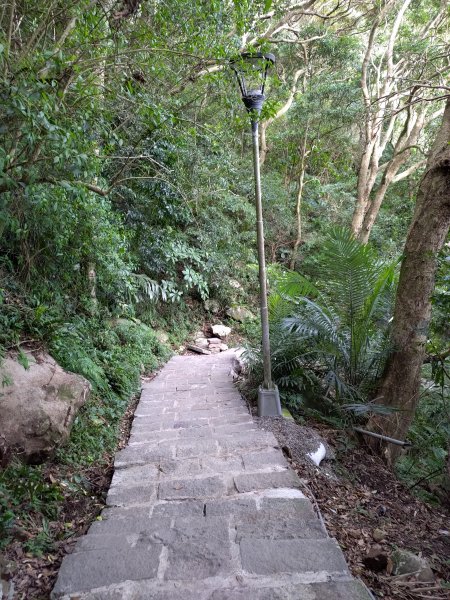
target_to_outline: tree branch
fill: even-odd
[[[275,115],[260,124],[260,163],[261,167],[264,163],[267,155],[266,131],[267,129],[273,121],[279,118],[288,112],[292,105],[298,88],[298,81],[300,77],[304,72],[304,69],[298,69],[294,74],[292,85],[290,91],[289,96],[284,105],[277,111]]]
[[[392,179],[392,183],[396,183],[405,179],[410,175],[419,169],[426,165],[427,160],[425,159],[424,159],[412,165],[408,168],[406,169],[402,172],[398,174]]]

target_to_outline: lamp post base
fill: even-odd
[[[281,416],[281,407],[279,393],[277,386],[272,389],[266,389],[260,386],[258,390],[258,416],[262,417],[269,416]]]

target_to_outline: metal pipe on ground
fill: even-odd
[[[353,427],[353,430],[362,434],[365,435],[386,441],[395,445],[403,446],[404,447],[408,447],[412,446],[411,442],[399,440],[394,438],[373,432],[357,427]]]

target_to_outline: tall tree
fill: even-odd
[[[435,7],[432,2],[428,7],[435,14],[424,22],[416,14],[410,0],[388,0],[376,15],[370,14],[371,24],[364,56],[362,61],[360,82],[364,109],[361,130],[361,145],[358,169],[357,197],[352,220],[352,231],[362,242],[367,242],[388,188],[391,184],[406,178],[426,163],[417,151],[419,139],[424,128],[434,119],[441,115],[442,108],[433,106],[432,99],[442,97],[441,89],[446,89],[445,75],[448,71],[447,53],[442,51],[445,40],[447,6],[445,1]]]
[[[413,418],[419,397],[421,369],[425,356],[425,348],[431,315],[431,298],[434,287],[438,253],[444,245],[450,226],[450,95],[447,101],[442,123],[430,152],[425,171],[420,183],[414,217],[407,237],[396,299],[392,336],[392,353],[388,361],[379,393],[385,405],[399,410],[389,416],[377,416],[372,419],[371,425],[374,430],[400,439],[405,436]],[[398,455],[399,446],[380,444],[387,461],[392,463]]]

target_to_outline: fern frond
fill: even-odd
[[[284,299],[280,294],[274,293],[269,296],[268,301],[269,318],[272,323],[280,322],[289,315],[292,311],[292,304]]]
[[[157,282],[146,275],[141,273],[134,273],[131,274],[134,285],[135,284],[137,292],[136,293],[136,299],[140,301],[146,300],[152,302],[157,301],[161,296],[164,301],[164,296],[162,287]]]

